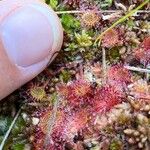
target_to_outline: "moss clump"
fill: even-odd
[[[113,139],[111,142],[110,146],[110,150],[122,150],[122,142],[121,141],[117,139]]]

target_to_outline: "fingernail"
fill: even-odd
[[[41,6],[41,11],[35,7],[33,7],[29,5],[30,6],[25,6],[17,9],[8,16],[6,18],[2,23],[1,25],[2,41],[6,50],[8,57],[17,65],[23,67],[27,67],[37,63],[43,60],[50,55],[50,52],[52,48],[54,40],[54,34],[52,28],[53,28],[48,17],[50,16],[46,16],[41,12],[46,8],[42,7]]]

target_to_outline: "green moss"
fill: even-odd
[[[11,134],[8,138],[6,144],[5,142],[4,150],[23,150],[25,146],[26,143],[27,145],[28,141],[28,136],[29,136],[27,132],[26,134],[26,126],[28,126],[24,119],[20,116],[17,121],[15,125],[12,130]]]
[[[126,22],[129,28],[133,28],[135,25],[134,21],[132,19],[128,19],[130,20],[126,20],[128,21]]]
[[[9,117],[8,117],[4,116],[6,117],[2,116],[0,118],[0,136],[5,134],[7,131],[11,123],[12,119]]]
[[[58,4],[58,0],[50,0],[50,3],[49,3],[52,8],[55,9],[56,9],[56,8]]]
[[[120,58],[119,49],[119,47],[115,47],[113,48],[109,50],[108,49],[109,58],[114,60]]]
[[[92,37],[91,37],[87,34],[85,30],[84,31],[83,29],[81,34],[77,33],[75,33],[75,36],[78,44],[82,47],[88,47],[92,45],[93,44],[92,41]]]
[[[13,145],[12,149],[15,150],[24,150],[25,148],[25,144],[20,143],[16,143],[18,144]]]
[[[70,43],[66,44],[66,45],[67,48],[66,48],[63,50],[68,52],[69,51],[73,51],[77,50],[78,46],[78,45],[72,42],[73,43]]]
[[[77,29],[80,27],[80,23],[73,15],[69,14],[63,14],[61,17],[61,21],[64,28],[66,32],[70,33],[72,30]]]
[[[62,81],[66,83],[71,79],[71,75],[69,71],[65,70],[62,70],[62,71],[59,77]]]
[[[113,139],[111,142],[110,146],[110,150],[122,150],[122,145],[121,141],[117,139]]]
[[[15,138],[16,135],[17,137],[19,133],[23,133],[22,132],[25,128],[26,124],[25,120],[20,116],[17,121],[15,125],[12,130],[12,133]]]

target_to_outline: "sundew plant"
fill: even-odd
[[[54,0],[44,0],[48,5],[54,9],[61,21],[64,31],[64,40],[62,48],[56,58],[49,67],[48,67],[39,75],[34,79],[9,96],[6,101],[0,103],[0,150],[93,150],[150,150],[150,19],[150,0]],[[10,101],[12,105],[9,105]]]

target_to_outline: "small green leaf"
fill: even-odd
[[[78,45],[74,43],[69,43],[68,45],[67,43],[67,48],[64,49],[64,51],[75,51],[78,47]]]
[[[50,0],[50,5],[53,9],[57,9],[56,8],[58,4],[58,0]]]
[[[18,144],[13,145],[12,149],[15,150],[24,150],[25,146],[25,144],[20,143],[16,143]]]
[[[61,21],[63,26],[66,31],[68,31],[72,29],[76,29],[74,28],[78,29],[80,27],[80,23],[75,17],[70,14],[63,14],[61,18]]]
[[[22,131],[25,127],[26,123],[22,117],[20,116],[17,121],[13,129],[12,128],[12,133],[15,137],[16,136],[21,132],[22,132]]]
[[[85,31],[86,30],[82,30],[82,33],[81,34],[75,33],[75,36],[77,41],[80,46],[84,47],[88,47],[92,45],[93,44],[92,41],[92,37],[89,36]]]
[[[105,0],[105,1],[101,3],[101,8],[111,7],[111,6],[113,2],[113,0]]]
[[[129,27],[133,28],[135,25],[133,20],[129,19],[127,22],[128,27]]]
[[[70,72],[66,70],[62,70],[61,74],[60,75],[61,80],[64,80],[62,81],[66,83],[70,80],[71,76]]]

